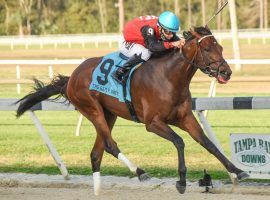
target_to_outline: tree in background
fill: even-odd
[[[16,6],[17,6],[18,2],[14,1],[2,0],[0,0],[0,31],[1,35],[19,35],[22,33],[21,18],[20,14]]]
[[[9,33],[9,29],[10,15],[10,10],[6,0],[3,0],[4,7],[6,12],[5,13],[5,19],[4,17],[5,25],[5,33],[8,34]]]
[[[119,17],[119,32],[121,33],[123,31],[125,22],[124,15],[125,15],[124,10],[124,0],[118,0],[118,4],[117,2],[116,7],[118,7]]]
[[[21,20],[20,21],[21,24],[19,24],[20,28],[26,27],[26,30],[20,31],[20,35],[21,33],[23,36],[24,32],[25,32],[30,35],[31,33],[31,23],[30,19],[32,8],[33,0],[18,0],[19,2],[19,10],[20,16],[19,16]]]
[[[36,34],[65,34],[88,33],[104,33],[108,32],[113,33],[119,32],[119,8],[116,6],[119,0],[0,0],[0,35],[13,35]],[[124,7],[124,21],[128,21],[135,17],[143,15],[158,15],[165,10],[169,10],[176,13],[180,18],[182,26],[182,30],[185,30],[192,26],[199,26],[204,25],[204,20],[208,20],[214,13],[218,6],[225,2],[225,0],[214,1],[210,0],[159,0],[155,1],[151,0],[121,0]],[[254,0],[250,1],[244,0],[236,0],[236,7],[239,28],[259,28],[260,18],[264,28],[268,27],[269,22],[268,18],[269,10],[269,4],[267,0]],[[227,6],[214,21],[209,24],[210,29],[228,29],[230,26],[229,12]],[[202,8],[205,7],[205,13]]]
[[[34,2],[33,9],[33,13],[31,21],[32,21],[32,26],[36,28],[32,30],[32,34],[52,34],[57,33],[58,29],[57,22],[58,19],[62,17],[62,13],[66,10],[68,5],[67,1],[63,0],[53,0],[55,1],[49,0],[33,0]]]
[[[96,0],[96,4],[98,4],[99,11],[99,15],[101,27],[102,33],[106,33],[107,25],[107,12],[106,1],[104,0]]]
[[[264,0],[264,28],[267,29],[268,27],[268,1],[266,0]]]

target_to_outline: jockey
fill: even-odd
[[[134,19],[128,22],[125,27],[123,32],[125,41],[122,44],[120,48],[120,52],[124,55],[129,58],[125,64],[117,69],[112,75],[112,76],[117,82],[122,83],[124,76],[128,74],[129,70],[138,64],[142,62],[146,61],[150,58],[151,54],[158,54],[166,51],[173,48],[181,48],[185,43],[184,38],[179,38],[176,34],[179,30],[180,22],[177,16],[171,12],[165,10],[159,17],[153,16],[142,16]]]

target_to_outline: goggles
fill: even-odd
[[[163,28],[164,33],[167,35],[175,34],[173,32]]]

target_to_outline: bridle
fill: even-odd
[[[209,77],[213,77],[213,74],[218,74],[219,72],[220,66],[227,62],[223,58],[220,60],[210,61],[210,59],[206,56],[204,54],[201,48],[201,46],[200,44],[203,39],[210,37],[215,37],[212,35],[206,35],[198,39],[196,39],[196,52],[194,56],[191,61],[186,57],[183,51],[182,50],[182,54],[184,58],[185,62],[186,62],[198,68],[204,73],[208,75]],[[199,65],[196,63],[194,61],[198,54],[199,52],[204,64],[203,65]],[[218,67],[216,69],[212,66],[211,65],[215,63],[219,63]]]

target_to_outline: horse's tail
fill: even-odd
[[[43,101],[54,95],[59,95],[54,99],[58,99],[62,96],[66,98],[68,101],[68,98],[66,92],[67,84],[70,77],[61,75],[58,75],[52,80],[50,84],[46,85],[38,79],[34,79],[35,84],[34,91],[30,93],[21,99],[16,102],[15,104],[20,103],[19,107],[18,107],[16,116],[19,117],[25,113],[23,112],[25,112],[38,103]]]

